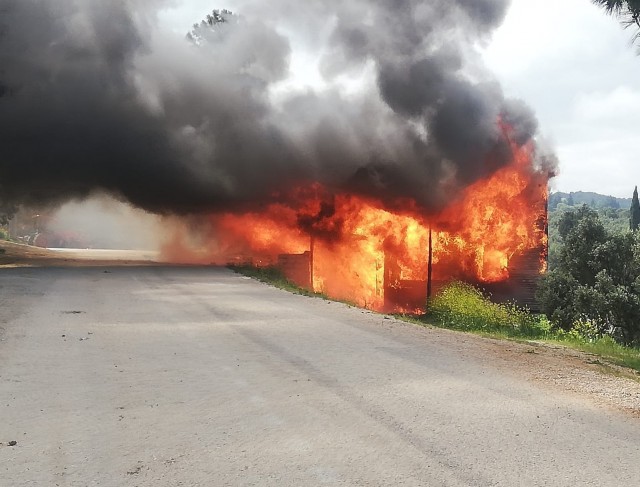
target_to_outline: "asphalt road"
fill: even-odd
[[[423,329],[339,304],[292,295],[218,268],[150,267],[0,269],[0,486],[314,486],[318,485],[503,486],[628,486],[640,483],[640,420],[553,389],[497,365],[482,349],[482,340],[446,331]]]

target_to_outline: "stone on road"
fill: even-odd
[[[637,485],[640,474],[640,423],[634,417],[599,406],[578,395],[558,391],[498,366],[482,348],[482,340],[457,333],[421,328],[340,304],[290,294],[217,268],[161,267],[111,267],[107,273],[104,268],[42,268],[0,269],[0,441],[0,484],[8,486],[297,486],[332,485],[519,486]]]

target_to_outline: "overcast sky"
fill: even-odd
[[[554,183],[555,189],[563,191],[591,191],[629,198],[635,185],[640,185],[640,156],[638,149],[640,122],[640,58],[630,43],[632,31],[622,29],[616,20],[607,16],[587,0],[514,0],[504,25],[496,34],[486,53],[486,61],[502,82],[506,92],[526,100],[537,112],[543,134],[551,140],[560,159],[560,174]]]
[[[553,190],[568,191],[590,191],[630,198],[634,186],[640,183],[640,158],[637,132],[640,125],[640,58],[630,43],[632,32],[623,30],[615,19],[607,16],[587,0],[513,0],[511,8],[503,25],[496,33],[485,51],[486,62],[502,83],[507,95],[521,98],[534,108],[540,121],[541,133],[555,149],[560,159],[560,173],[552,185]],[[161,21],[175,30],[185,30],[213,8],[228,8],[242,13],[242,0],[228,0],[217,3],[209,0],[184,0],[179,6],[163,15]],[[305,74],[297,73],[298,82],[312,85],[318,80],[312,70],[305,69]],[[293,60],[292,69],[299,70],[310,60],[298,54]]]

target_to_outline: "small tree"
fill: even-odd
[[[639,228],[640,224],[640,202],[638,196],[638,190],[636,185],[633,195],[630,211],[630,229],[635,232]]]
[[[558,260],[558,266],[566,273],[570,275],[579,282],[593,285],[595,281],[594,265],[592,251],[607,240],[607,233],[596,211],[586,205],[583,205],[576,210],[567,212],[563,214],[558,225],[558,233],[563,245]]]

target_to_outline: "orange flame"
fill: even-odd
[[[234,261],[250,261],[257,265],[275,264],[280,254],[300,254],[312,250],[313,289],[334,298],[347,300],[361,306],[377,310],[414,311],[426,297],[427,261],[430,228],[432,233],[433,281],[437,283],[452,279],[463,279],[483,283],[506,281],[510,276],[510,265],[514,256],[535,252],[542,257],[546,249],[546,208],[548,175],[533,168],[533,145],[514,147],[514,160],[487,179],[476,182],[467,188],[460,199],[437,215],[422,215],[412,201],[398,202],[393,208],[407,208],[403,211],[388,210],[380,200],[340,192],[327,198],[327,191],[318,184],[297,188],[285,203],[275,203],[253,212],[212,214],[209,219],[216,236],[205,238],[207,250],[201,257],[211,262],[222,264]],[[418,296],[412,299],[396,299],[404,293]],[[537,271],[544,271],[544,258],[540,258]]]

